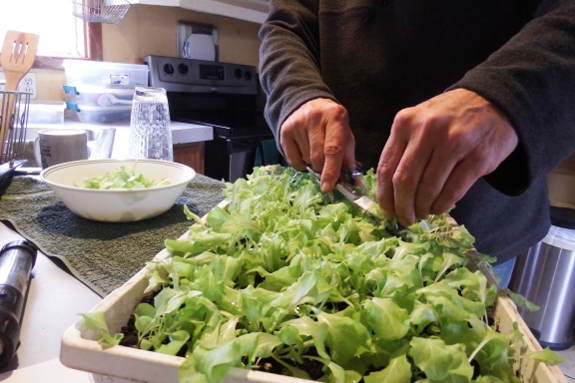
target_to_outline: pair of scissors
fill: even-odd
[[[377,213],[379,211],[377,203],[361,191],[361,188],[358,184],[358,178],[360,179],[363,174],[362,170],[358,166],[358,169],[347,169],[345,168],[341,170],[339,179],[335,187],[344,197],[361,210],[364,214],[368,216],[373,220],[379,223],[383,223],[383,217]],[[321,178],[321,174],[315,171],[309,166],[307,166],[307,171],[313,175],[319,182]]]

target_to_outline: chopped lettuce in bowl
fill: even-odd
[[[169,185],[171,184],[170,180],[165,178],[157,182],[146,175],[142,173],[136,173],[135,169],[136,163],[129,166],[120,165],[115,171],[107,171],[102,175],[84,179],[84,187],[91,189],[103,189],[107,190],[112,189],[139,189]]]
[[[72,212],[84,218],[104,222],[133,222],[158,216],[171,208],[190,182],[195,176],[195,171],[186,165],[168,161],[145,159],[101,159],[76,161],[59,164],[45,169],[41,172],[40,177],[55,193]],[[86,188],[86,182],[91,186]]]

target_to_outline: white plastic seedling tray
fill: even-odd
[[[91,372],[96,383],[178,383],[178,368],[184,360],[184,358],[122,346],[103,348],[97,341],[97,334],[83,326],[84,320],[80,319],[64,333],[61,346],[60,360],[65,366],[76,369]],[[144,292],[148,284],[144,268],[122,286],[111,293],[90,311],[93,312],[104,312],[109,329],[112,334],[120,331],[144,296]],[[542,349],[518,313],[515,305],[508,297],[499,297],[493,315],[494,322],[500,332],[509,333],[513,332],[513,323],[517,321],[519,329],[524,335],[527,351],[534,351]],[[523,383],[568,383],[558,367],[535,362],[528,358],[523,358],[514,365]],[[224,382],[229,383],[265,382],[270,383],[304,383],[309,381],[275,374],[236,368],[231,368]],[[163,259],[170,256],[165,248],[155,257]],[[225,201],[219,205],[225,206]]]
[[[83,327],[84,320],[80,319],[64,333],[61,346],[60,359],[65,366],[76,369],[91,372],[95,383],[178,383],[178,367],[183,362],[183,358],[137,349],[121,346],[115,346],[105,349],[98,343],[96,333]],[[145,277],[145,269],[142,269],[125,284],[111,293],[90,311],[93,312],[104,312],[111,333],[119,332],[126,323],[143,296],[148,283]],[[310,381],[275,374],[232,368],[225,379],[225,383],[255,382],[268,383],[302,383]],[[170,255],[165,249],[155,257],[162,259]]]
[[[184,358],[121,346],[115,346],[105,349],[98,343],[94,332],[83,327],[82,318],[65,332],[62,340],[60,360],[67,367],[92,372],[95,382],[120,383],[176,383],[178,379],[178,369]],[[143,268],[124,285],[111,293],[90,311],[104,311],[111,333],[118,332],[127,322],[134,309],[141,300],[148,282]],[[513,322],[517,322],[521,331],[525,336],[528,350],[540,350],[541,348],[518,313],[513,302],[505,297],[499,297],[493,318],[500,332],[512,332]],[[517,366],[522,382],[555,383],[566,383],[566,379],[559,369],[541,363],[535,364],[530,358],[523,358]],[[224,382],[229,383],[252,382],[283,383],[301,383],[309,381],[269,373],[232,368]],[[168,256],[167,251],[163,250],[157,257]]]

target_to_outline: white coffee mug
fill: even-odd
[[[80,129],[56,129],[47,129],[39,131],[38,136],[35,140],[34,145],[34,152],[37,165],[44,169],[50,166],[69,161],[89,159],[89,152],[87,142],[87,131]]]

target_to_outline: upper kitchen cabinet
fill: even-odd
[[[132,0],[131,3],[135,3],[151,5],[174,6],[201,12],[225,16],[242,20],[261,24],[265,19],[269,10],[269,4],[268,0]]]

